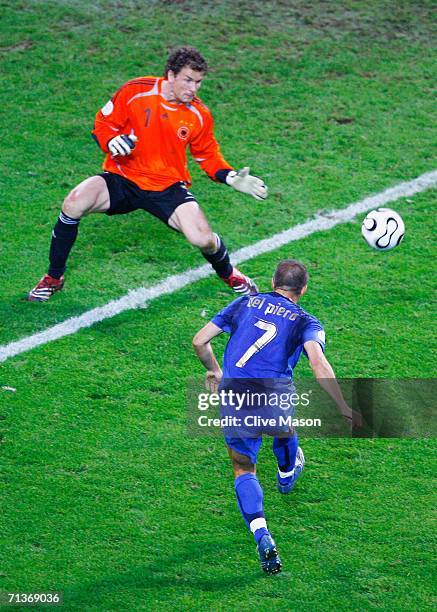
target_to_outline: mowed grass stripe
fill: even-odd
[[[163,295],[172,293],[194,282],[212,274],[212,268],[207,264],[193,269],[189,269],[180,274],[170,276],[159,283],[150,287],[141,287],[130,292],[121,298],[109,302],[104,306],[95,308],[45,330],[0,347],[0,362],[4,362],[9,358],[65,336],[73,334],[82,329],[131,309],[145,307],[148,302]],[[290,242],[302,239],[316,232],[329,230],[337,225],[351,221],[359,214],[405,197],[411,196],[437,185],[437,169],[423,174],[413,180],[401,183],[380,193],[351,204],[344,208],[314,218],[241,249],[232,254],[232,261],[238,264],[278,248]]]

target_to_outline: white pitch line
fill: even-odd
[[[109,302],[104,306],[95,308],[78,316],[70,318],[59,324],[40,332],[0,347],[0,362],[41,345],[74,333],[82,329],[127,310],[144,307],[147,302],[166,294],[170,294],[196,281],[207,277],[213,273],[209,263],[190,270],[168,277],[154,286],[141,288],[130,291],[123,297]],[[378,194],[366,198],[341,209],[317,216],[313,219],[238,250],[231,256],[234,263],[238,264],[278,248],[290,242],[301,239],[319,231],[326,231],[338,225],[353,220],[356,215],[408,196],[416,194],[437,185],[437,170],[423,174],[410,181],[401,183]]]

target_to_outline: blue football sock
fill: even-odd
[[[249,473],[245,473],[235,479],[235,490],[237,498],[237,502],[241,513],[246,524],[253,534],[257,543],[264,535],[269,534],[264,516],[263,503],[263,491],[255,474]]]
[[[273,450],[277,459],[278,467],[281,472],[288,472],[293,469],[296,461],[296,456],[298,445],[298,437],[296,432],[292,437],[280,438],[274,438],[273,443]]]

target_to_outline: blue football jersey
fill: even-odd
[[[303,350],[304,343],[311,340],[318,342],[324,351],[325,343],[325,335],[323,327],[318,320],[289,299],[276,292],[272,292],[238,298],[217,314],[211,321],[231,336],[225,350],[223,365],[223,378],[290,378]]]

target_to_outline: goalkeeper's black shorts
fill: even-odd
[[[156,191],[142,190],[133,182],[117,174],[108,172],[104,172],[99,174],[106,182],[108,188],[110,199],[110,207],[106,212],[107,215],[113,215],[126,214],[139,209],[143,209],[158,218],[166,224],[176,208],[183,203],[192,202],[196,202],[195,198],[182,181],[177,182],[166,189],[162,191]]]

